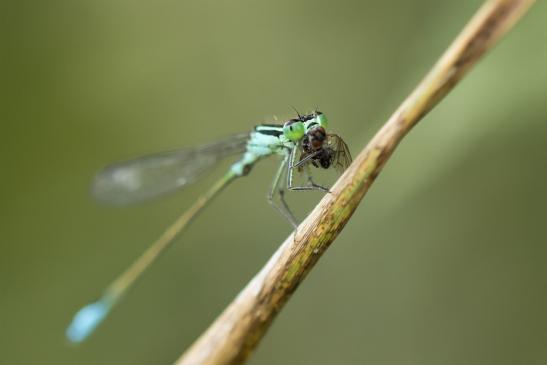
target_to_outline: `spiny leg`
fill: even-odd
[[[281,163],[272,183],[272,187],[268,194],[267,198],[270,204],[284,216],[295,229],[296,229],[298,225],[295,218],[286,202],[284,198],[284,190],[280,184],[281,180],[289,159],[289,155],[287,155]],[[281,206],[277,205],[274,200],[274,197],[277,192],[280,198]]]

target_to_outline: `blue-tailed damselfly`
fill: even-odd
[[[328,192],[328,189],[313,182],[310,166],[327,169],[333,167],[342,171],[350,164],[351,158],[347,145],[338,135],[327,133],[327,118],[323,113],[316,111],[310,114],[301,115],[282,124],[259,124],[250,133],[237,135],[214,143],[201,146],[147,156],[124,162],[114,164],[105,168],[97,174],[93,187],[94,196],[99,200],[118,205],[128,204],[154,198],[181,188],[195,181],[220,160],[236,153],[243,153],[242,157],[232,165],[226,174],[220,179],[183,214],[124,272],[108,286],[99,300],[87,305],[78,311],[67,329],[66,334],[69,340],[76,343],[85,340],[102,321],[123,295],[152,262],[172,243],[174,239],[201,210],[224,188],[235,179],[247,175],[258,160],[271,155],[280,155],[282,159],[268,195],[269,202],[296,228],[297,223],[284,198],[283,176],[287,175],[285,187],[289,190],[317,190]],[[295,186],[293,182],[294,171],[303,172],[307,177],[305,186]],[[280,205],[274,201],[278,196]]]

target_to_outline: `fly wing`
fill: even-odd
[[[97,200],[115,205],[125,205],[151,199],[176,190],[195,181],[206,172],[216,165],[220,160],[229,155],[244,152],[249,134],[239,134],[214,143],[150,155],[123,162],[116,163],[106,167],[97,173],[92,188],[93,194]]]
[[[335,134],[329,134],[327,141],[328,145],[332,148],[335,154],[332,165],[341,173],[347,169],[352,162],[352,158],[348,147],[341,137]]]

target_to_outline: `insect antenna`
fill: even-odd
[[[303,121],[303,117],[294,106],[291,105],[291,108],[297,113],[299,120]]]

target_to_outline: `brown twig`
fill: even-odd
[[[263,268],[251,281],[199,339],[177,361],[177,365],[200,364],[242,364],[259,342],[275,317],[309,271],[343,228],[367,191],[398,144],[410,129],[449,92],[486,51],[492,47],[516,22],[534,2],[533,0],[490,0],[483,5],[425,78],[402,104],[358,156],[333,187],[331,194],[327,194],[298,228],[280,247]]]

